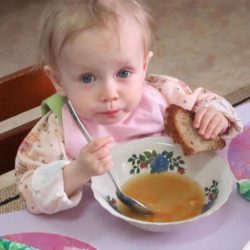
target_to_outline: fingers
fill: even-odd
[[[95,159],[91,161],[92,163],[92,168],[91,166],[93,174],[94,175],[101,175],[105,173],[112,168],[113,164],[113,163],[112,159],[110,155],[107,155],[107,156],[101,159],[102,160]]]
[[[215,139],[218,135],[222,134],[225,130],[224,131],[224,127],[222,123],[219,123],[213,130],[209,136],[208,134],[206,138],[208,139],[210,138]]]
[[[228,126],[228,121],[221,112],[212,107],[208,107],[198,111],[195,115],[194,123],[194,127],[198,129],[198,133],[204,137],[205,139],[209,139],[211,138],[213,139],[226,130]]]
[[[207,123],[207,120],[205,121],[206,127],[203,123],[202,126],[201,134],[204,135],[205,140],[206,139],[210,139],[210,138],[214,139],[221,131],[222,130],[221,121],[220,117],[216,116],[212,116],[210,120]]]
[[[88,147],[88,151],[91,153],[93,153],[97,151],[106,146],[113,141],[113,138],[111,136],[108,136],[100,138],[94,140],[87,145],[86,147]]]
[[[113,163],[108,147],[108,144],[112,142],[113,138],[109,136],[101,138],[99,138],[94,140],[85,146],[81,151],[79,159],[83,168],[83,172],[84,170],[89,177],[103,174],[112,167]]]
[[[204,108],[204,109],[199,110],[195,113],[195,117],[193,125],[195,126],[193,127],[197,129],[200,128],[201,122],[204,115],[207,111],[208,110]]]
[[[206,134],[208,126],[214,115],[213,112],[208,112],[208,109],[203,109],[195,115],[195,125],[199,124],[199,126],[194,128],[198,128],[198,130],[199,134],[204,135]],[[198,116],[197,118],[196,120],[196,116]]]

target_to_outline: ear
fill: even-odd
[[[146,73],[149,64],[151,60],[151,59],[153,56],[153,52],[151,51],[149,51],[145,57],[143,68],[143,69]]]
[[[61,81],[59,72],[54,69],[50,66],[49,65],[45,65],[43,69],[45,73],[48,77],[54,86],[57,92],[62,96],[66,96],[66,94],[63,86]]]

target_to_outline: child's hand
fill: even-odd
[[[198,133],[204,137],[206,139],[213,139],[218,135],[224,133],[227,129],[229,125],[229,123],[227,119],[221,112],[216,109],[212,107],[207,107],[209,108],[203,108],[196,112],[194,122],[194,126],[197,130],[198,128]]]
[[[80,153],[77,159],[76,159],[78,170],[80,169],[82,173],[86,176],[90,177],[98,175],[101,175],[105,173],[111,168],[113,163],[107,145],[113,141],[113,138],[109,136],[101,138],[97,139],[96,139],[91,142],[84,147],[83,148]]]

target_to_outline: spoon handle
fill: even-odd
[[[85,138],[88,142],[91,142],[92,140],[92,138],[86,129],[83,125],[80,119],[74,109],[69,99],[68,100],[67,98],[66,103],[72,116],[79,128],[83,134]]]
[[[92,141],[92,137],[91,136],[83,125],[79,117],[75,111],[72,104],[71,103],[69,99],[68,100],[67,98],[66,103],[73,118],[87,141],[90,142]],[[120,191],[121,190],[115,178],[112,173],[108,170],[107,172],[109,176],[116,188],[116,189]]]

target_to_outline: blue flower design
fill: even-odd
[[[162,172],[167,171],[169,167],[169,163],[170,163],[168,159],[161,154],[157,154],[157,155],[151,163],[150,165],[151,171],[151,173],[156,173],[154,172],[158,173]]]

